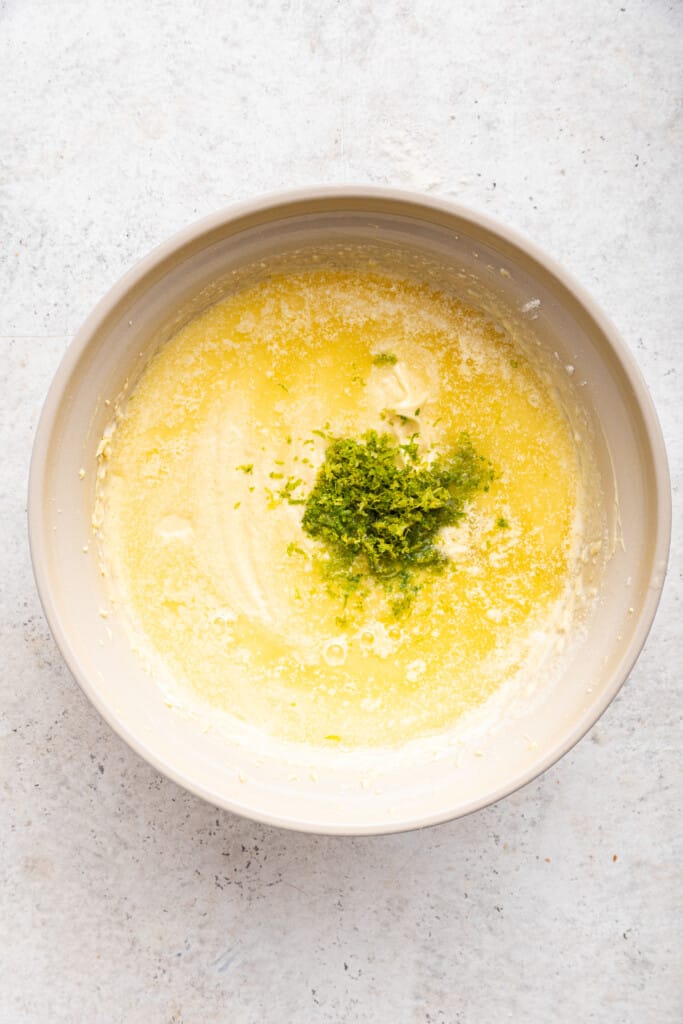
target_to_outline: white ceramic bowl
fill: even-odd
[[[47,619],[71,671],[104,718],[144,758],[189,790],[227,809],[266,822],[314,832],[357,834],[406,830],[454,818],[494,802],[534,778],[564,754],[593,725],[623,683],[641,649],[653,619],[663,583],[670,535],[670,487],[663,441],[653,405],[634,360],[614,328],[579,285],[548,257],[510,230],[452,204],[384,189],[312,189],[241,204],[203,220],[170,239],[132,269],[97,306],[67,350],[46,400],[35,441],[29,487],[29,529],[35,577]],[[214,299],[245,266],[318,245],[358,243],[429,256],[513,309],[535,310],[532,327],[539,344],[575,369],[587,415],[595,422],[595,453],[607,502],[619,495],[621,543],[600,575],[600,598],[588,621],[584,642],[576,648],[558,683],[522,714],[513,715],[493,736],[478,739],[477,748],[390,750],[320,759],[307,748],[261,750],[228,742],[220,732],[203,730],[200,722],[167,706],[162,692],[132,652],[124,624],[98,615],[105,598],[96,558],[82,554],[90,536],[97,445],[126,379],[134,381],[154,349],[170,335],[179,318]]]

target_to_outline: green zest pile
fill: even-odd
[[[359,439],[332,439],[314,485],[306,501],[302,527],[310,536],[327,544],[339,576],[346,577],[346,594],[352,592],[367,575],[383,583],[389,589],[400,588],[401,596],[394,604],[395,611],[403,611],[417,590],[416,577],[424,571],[441,569],[446,559],[437,545],[438,534],[442,527],[456,525],[465,514],[465,504],[476,492],[488,489],[493,477],[492,465],[476,452],[467,435],[463,434],[453,452],[428,463],[421,458],[416,436],[403,445],[387,434],[368,431]]]

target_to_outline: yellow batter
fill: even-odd
[[[390,745],[449,726],[466,710],[484,701],[522,662],[540,631],[552,629],[562,609],[575,558],[578,469],[571,431],[545,385],[511,339],[483,313],[424,285],[362,271],[324,269],[275,277],[221,301],[193,320],[155,355],[120,413],[100,454],[105,470],[99,496],[101,552],[139,635],[164,658],[176,678],[211,705],[284,738],[318,744]],[[328,435],[358,437],[368,430],[393,431],[403,439],[417,432],[424,452],[446,452],[466,430],[478,452],[490,459],[497,475],[489,491],[475,496],[461,525],[444,529],[440,543],[449,560],[445,570],[426,579],[408,612],[397,618],[381,586],[345,608],[325,574],[325,550],[301,530],[302,509],[278,495],[286,480],[296,479],[305,498],[324,459]],[[396,361],[372,359],[388,351]]]

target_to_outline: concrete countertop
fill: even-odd
[[[681,524],[683,299],[682,295],[683,6],[666,0],[421,2],[179,2],[10,0],[0,4],[0,329],[2,397],[0,752],[2,786],[0,1024],[213,1024],[327,1022],[495,1024],[500,1021],[665,1024],[683,1019],[681,788]],[[158,775],[106,727],[69,675],[43,620],[30,569],[25,520],[27,464],[40,405],[61,354],[92,305],[131,263],[184,224],[225,204],[271,190],[317,183],[382,183],[452,198],[503,219],[546,248],[588,287],[621,329],[652,390],[668,443],[675,494],[674,552],[660,612],[642,657],[616,701],[583,743],[545,776],[502,803],[467,819],[415,834],[358,840],[310,837],[260,826],[212,808]]]

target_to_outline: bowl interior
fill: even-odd
[[[46,402],[34,449],[29,514],[35,572],[48,620],[74,674],[103,715],[143,756],[180,783],[220,805],[258,819],[314,831],[362,833],[415,827],[463,814],[503,796],[547,767],[580,737],[614,696],[645,640],[663,582],[669,527],[668,481],[660,431],[647,393],[631,358],[592,303],[558,269],[509,234],[461,211],[390,194],[329,193],[259,204],[217,216],[175,238],[140,264],[100,303],[69,349]],[[132,650],[124,624],[99,612],[107,600],[91,534],[97,447],[118,396],[133,384],[153,352],[190,316],[245,280],[279,267],[322,257],[343,260],[362,250],[382,263],[427,275],[504,318],[524,322],[541,359],[570,367],[601,485],[601,510],[616,540],[613,556],[594,571],[599,598],[582,635],[568,654],[560,680],[495,730],[451,745],[422,743],[404,749],[319,757],[306,749],[263,741],[256,731],[229,739],[169,705]]]

